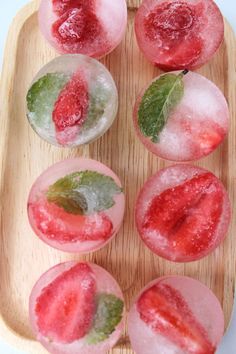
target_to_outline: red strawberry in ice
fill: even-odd
[[[52,34],[55,39],[60,46],[66,51],[72,53],[77,53],[81,51],[83,52],[83,48],[87,47],[88,43],[97,41],[97,44],[102,43],[102,39],[106,38],[106,35],[102,26],[100,22],[95,13],[91,10],[91,6],[85,5],[79,7],[71,8],[62,14],[57,21],[53,23],[52,28]],[[106,40],[102,47],[101,52],[108,45]],[[97,56],[100,56],[100,49],[96,48]]]
[[[157,6],[149,16],[145,19],[145,29],[148,37],[152,42],[157,40],[157,32],[159,32],[160,36],[159,40],[162,40],[169,49],[160,53],[160,61],[167,61],[163,66],[161,63],[162,68],[168,70],[174,67],[185,68],[198,59],[201,53],[203,45],[201,38],[198,35],[198,23],[195,23],[196,14],[201,15],[203,8],[201,4],[196,7],[194,13],[189,6],[183,3],[173,2],[175,3],[166,3],[161,6]],[[168,51],[174,52],[174,55],[166,58]],[[190,30],[195,27],[194,33]],[[185,37],[183,41],[183,36]]]
[[[52,34],[57,40],[60,44],[72,45],[76,44],[79,46],[83,46],[83,43],[89,40],[93,40],[100,35],[103,31],[99,21],[94,13],[89,10],[85,11],[84,8],[72,8],[66,12],[53,24],[52,29]]]
[[[118,0],[114,1],[104,0],[41,0],[39,11],[39,25],[43,34],[50,44],[60,53],[77,54],[83,54],[95,58],[99,58],[111,52],[121,41],[124,35],[127,21],[127,5],[125,0]]]
[[[45,65],[36,76],[27,93],[27,117],[31,126],[39,136],[51,144],[63,147],[75,147],[90,143],[103,135],[112,124],[117,114],[118,104],[118,95],[115,83],[109,71],[101,63],[94,59],[81,54],[82,55],[63,55],[56,58]]]
[[[138,300],[137,305],[137,310],[142,320],[156,332],[169,339],[184,351],[193,354],[215,354],[215,349],[209,341],[204,329],[196,320],[184,299],[179,292],[170,286],[165,284],[156,284],[143,293]]]
[[[47,286],[43,289],[40,295],[36,300],[35,311],[37,318],[37,325],[41,334],[53,341],[61,343],[71,343],[85,336],[91,328],[96,307],[95,300],[96,284],[93,273],[88,264],[84,263],[80,263],[66,271],[57,277]]]
[[[92,8],[93,5],[94,7],[94,0],[85,0],[87,1],[81,0],[52,0],[53,7],[53,11],[58,15],[62,15],[70,9],[77,8]]]
[[[89,100],[88,85],[86,80],[82,72],[80,70],[74,74],[70,80],[62,90],[59,95],[57,100],[54,105],[54,109],[52,114],[53,120],[55,124],[57,135],[58,140],[61,144],[65,144],[69,141],[73,141],[73,139],[77,134],[79,129],[85,121],[88,110],[89,104]]]
[[[139,232],[146,245],[155,253],[167,259],[175,261],[191,261],[199,259],[211,252],[219,244],[226,234],[230,218],[230,210],[229,201],[225,191],[219,180],[212,173],[190,166],[180,165],[167,168],[151,178],[144,187],[138,199],[136,210],[136,220]],[[153,187],[153,194],[150,193]],[[154,192],[155,188],[159,191]]]
[[[149,60],[164,70],[168,70],[198,67],[208,61],[218,48],[223,39],[224,27],[223,18],[218,8],[212,0],[197,1],[177,0],[172,1],[168,0],[164,1],[158,0],[144,0],[137,13],[135,20],[135,26],[136,34],[139,46]]]
[[[103,213],[97,213],[89,216],[81,215],[75,215],[67,212],[53,203],[49,203],[46,199],[41,199],[37,202],[29,206],[35,223],[35,227],[42,233],[43,237],[45,237],[49,240],[55,241],[59,243],[72,243],[90,241],[105,241],[112,235],[113,227],[111,220]]]
[[[132,348],[136,354],[141,354],[145,353],[154,354],[160,353],[171,354],[211,354],[215,353],[224,333],[224,316],[221,305],[215,295],[203,284],[195,279],[179,276],[166,276],[154,280],[143,289],[135,302],[131,307],[128,318],[128,330]]]
[[[200,156],[202,154],[205,156],[209,154],[212,151],[217,148],[217,147],[221,142],[226,133],[226,129],[221,126],[215,122],[208,119],[201,119],[194,121],[187,120],[180,118],[177,123],[182,130],[182,134],[189,134],[191,137],[190,149],[196,156]]]
[[[143,230],[154,230],[164,236],[173,244],[176,251],[182,253],[190,255],[194,255],[200,251],[209,247],[211,243],[222,212],[223,192],[221,187],[211,173],[205,173],[171,189],[167,189],[158,196],[154,197],[147,211],[143,224]]]

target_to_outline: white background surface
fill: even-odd
[[[27,0],[0,0],[0,22],[1,26],[0,35],[0,63],[2,63],[4,44],[9,26],[14,16],[20,8],[28,2]],[[235,311],[235,315],[232,322],[229,330],[224,337],[223,342],[217,354],[236,354],[236,308]],[[218,4],[225,17],[229,20],[236,33],[236,4],[235,0],[216,0],[215,2]],[[0,354],[25,354],[14,349],[2,341],[0,339]],[[110,0],[115,1],[117,0]]]

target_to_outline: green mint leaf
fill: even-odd
[[[103,115],[105,111],[106,106],[111,96],[111,92],[109,88],[102,82],[98,81],[96,81],[94,86],[92,86],[90,94],[90,102],[88,114],[86,119],[82,127],[82,130],[86,130],[90,129],[96,125],[99,120]]]
[[[185,71],[177,75],[169,73],[163,75],[151,84],[145,93],[140,104],[138,115],[138,123],[141,131],[146,137],[150,137],[154,143],[158,142],[159,134],[163,129],[167,121],[170,114],[173,110],[180,102],[184,94],[184,85],[183,78]]]
[[[121,321],[124,307],[124,302],[112,294],[100,294],[97,299],[97,308],[92,329],[89,333],[86,338],[88,344],[96,344],[106,339],[115,331],[116,327]]]
[[[114,195],[121,193],[122,190],[111,177],[92,171],[85,171],[81,172],[77,172],[66,176],[60,179],[50,186],[46,194],[48,201],[57,205],[62,208],[67,212],[72,214],[87,215],[93,214],[95,212],[99,212],[111,208],[114,204]]]
[[[70,76],[60,73],[49,73],[41,78],[32,85],[27,94],[27,102],[28,114],[29,120],[34,122],[37,126],[42,127],[50,124],[52,120],[51,116],[54,108],[54,105],[58,97],[60,92],[68,81]]]
[[[72,174],[60,179],[51,186],[49,188],[47,192],[47,200],[52,203],[54,203],[60,207],[61,207],[66,211],[73,214],[77,214],[84,215],[87,211],[87,205],[86,200],[82,194],[78,190],[79,183],[76,178],[79,174]]]

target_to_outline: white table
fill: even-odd
[[[8,1],[1,0],[0,9],[0,21],[1,25],[0,36],[0,64],[2,61],[4,47],[4,44],[9,26],[14,16],[20,8],[28,2],[28,0],[6,0]],[[217,353],[218,354],[236,354],[236,305],[235,307],[235,315],[232,321],[231,326],[224,338],[221,346]],[[224,15],[229,21],[236,32],[236,5],[235,0],[215,0],[221,9]],[[26,354],[12,348],[0,340],[0,354]]]

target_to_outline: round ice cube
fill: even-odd
[[[176,165],[161,170],[147,181],[143,187],[138,197],[136,204],[136,223],[139,234],[146,245],[156,254],[166,259],[177,262],[188,262],[197,260],[207,255],[211,252],[222,242],[226,235],[229,226],[231,211],[230,203],[226,190],[218,178],[210,172],[201,168],[189,165]]]
[[[194,69],[199,67],[209,61],[219,47],[224,38],[224,24],[222,14],[214,1],[210,0],[144,0],[137,13],[135,19],[135,28],[138,45],[148,60],[164,70],[187,69]]]
[[[78,263],[74,261],[59,264],[52,268],[42,275],[35,285],[30,295],[29,308],[29,312],[30,320],[33,331],[39,342],[52,354],[69,354],[73,353],[80,354],[104,354],[113,347],[121,335],[123,328],[124,304],[123,296],[120,287],[112,276],[102,268],[94,264],[83,262]]]
[[[79,158],[75,158],[62,161],[52,166],[39,176],[33,185],[28,198],[28,215],[31,226],[39,238],[51,246],[66,252],[83,253],[97,250],[105,245],[118,231],[122,223],[124,212],[124,196],[119,179],[110,169],[101,163],[94,160]]]
[[[28,119],[32,127],[40,137],[52,144],[65,147],[73,147],[92,142],[104,134],[112,124],[116,116],[118,107],[118,95],[116,86],[112,77],[108,70],[100,63],[96,60],[83,55],[65,55],[58,57],[50,62],[41,69],[34,79],[27,94],[27,113]]]
[[[131,308],[128,319],[128,329],[132,347],[136,354],[155,354],[159,353],[164,354],[214,354],[222,338],[224,330],[224,317],[222,309],[218,300],[214,294],[204,285],[198,281],[187,277],[179,276],[167,276],[155,280],[147,285],[142,291]]]
[[[134,109],[134,124],[138,135],[143,144],[153,153],[164,159],[175,161],[189,161],[199,159],[209,154],[218,147],[227,135],[229,127],[229,109],[225,97],[215,84],[201,75],[186,71],[180,72],[173,72],[164,74],[154,79],[138,96]]]
[[[39,25],[43,35],[50,44],[60,53],[83,54],[93,57],[99,58],[111,52],[121,41],[125,32],[127,21],[127,6],[125,0],[114,0],[116,1],[105,0],[41,0],[39,11]]]

